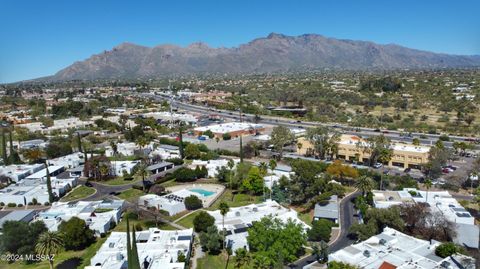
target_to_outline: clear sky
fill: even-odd
[[[85,59],[92,55],[127,41],[141,45],[152,46],[164,43],[171,43],[184,46],[197,41],[203,41],[214,47],[223,46],[232,47],[273,32],[294,35],[313,33],[339,38],[373,41],[379,43],[394,43],[418,49],[455,54],[480,54],[480,0],[404,0],[298,1],[234,0],[212,1],[206,0],[178,1],[64,0],[0,0],[0,82],[10,82],[50,75],[76,61]]]

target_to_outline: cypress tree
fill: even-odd
[[[51,184],[51,179],[49,174],[48,163],[47,161],[46,164],[46,181],[48,194],[49,198],[49,202],[50,204],[54,202],[54,197]]]
[[[3,128],[2,130],[2,157],[4,164],[4,165],[8,165],[7,153],[6,148],[6,141],[5,132]]]
[[[131,250],[130,235],[130,229],[128,217],[127,217],[126,221],[127,229],[127,268],[132,268],[132,254]]]
[[[140,263],[138,255],[137,245],[136,240],[135,229],[133,226],[132,231],[133,229],[132,236],[132,247],[131,251],[132,261],[132,269],[140,269]]]
[[[77,141],[78,151],[81,152],[82,152],[82,145],[80,133],[77,133]]]
[[[184,154],[183,139],[183,127],[180,122],[179,131],[179,151],[181,159],[184,159],[185,158]]]

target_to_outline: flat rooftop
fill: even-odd
[[[194,130],[200,132],[204,132],[208,130],[209,130],[214,133],[221,133],[221,134],[234,132],[241,131],[252,130],[264,128],[263,125],[245,122],[231,122],[229,123],[225,123],[206,126],[200,127],[195,128]]]

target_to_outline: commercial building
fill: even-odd
[[[300,220],[296,211],[292,209],[286,208],[271,200],[268,200],[260,204],[256,204],[240,207],[230,208],[229,212],[224,216],[221,215],[220,210],[206,212],[215,218],[215,224],[219,230],[223,230],[223,223],[225,226],[226,232],[226,242],[231,247],[233,252],[239,248],[248,248],[247,239],[248,234],[247,229],[251,227],[253,222],[258,221],[264,217],[270,217],[282,220],[284,223],[290,219],[296,223],[302,225],[305,230],[310,227]]]
[[[350,264],[363,269],[393,269],[397,268],[402,269],[412,268],[421,269],[448,268],[455,269],[471,269],[475,268],[475,260],[470,257],[458,254],[444,258],[435,255],[435,250],[440,244],[440,242],[422,240],[402,233],[392,228],[386,227],[383,232],[364,241],[347,247],[330,254],[328,258],[329,262],[335,261]]]
[[[170,217],[186,210],[185,204],[184,202],[186,197],[192,196],[197,196],[201,200],[203,204],[206,204],[206,199],[202,194],[185,189],[182,189],[163,196],[159,196],[155,194],[149,194],[142,196],[138,199],[138,204],[141,206],[150,207],[154,207],[159,210],[163,210],[169,213]]]
[[[374,196],[373,198],[374,206],[378,208],[386,208],[404,203],[420,203],[427,204],[429,209],[433,212],[439,212],[449,221],[455,224],[456,236],[453,241],[459,244],[472,248],[479,248],[479,240],[480,229],[475,223],[475,218],[454,198],[446,191],[429,191],[427,196],[427,191],[420,191],[413,188],[406,188],[401,191],[373,191]]]
[[[107,233],[112,226],[120,221],[120,218],[123,211],[124,201],[122,200],[109,200],[107,201],[81,201],[64,203],[66,202],[57,202],[53,203],[51,208],[46,211],[40,213],[36,219],[36,220],[44,222],[47,228],[51,231],[57,231],[59,226],[63,221],[67,221],[73,217],[77,217],[84,220],[91,230],[93,230],[97,236]]]
[[[160,112],[152,112],[143,114],[143,116],[147,118],[151,117],[160,122],[182,122],[193,125],[197,123],[198,119],[193,115],[185,113],[176,113],[164,111]]]
[[[426,146],[419,146],[401,143],[392,143],[393,156],[392,157],[388,164],[389,167],[412,168],[419,169],[423,165],[428,162],[430,147]],[[361,163],[367,163],[370,156],[368,151],[362,149],[368,145],[365,140],[357,136],[347,135],[341,135],[340,140],[338,143],[338,152],[336,157],[348,161],[355,161]],[[303,155],[310,155],[314,150],[312,143],[305,138],[300,138],[297,143],[302,145],[301,147],[297,147],[297,153]]]
[[[206,126],[194,128],[194,132],[196,136],[201,136],[205,132],[209,130],[213,133],[215,137],[222,139],[224,134],[229,134],[233,138],[239,137],[241,135],[254,135],[263,132],[265,129],[263,125],[245,122],[231,122]]]
[[[150,228],[149,230],[136,232],[136,242],[141,268],[152,269],[182,269],[186,268],[185,262],[180,262],[178,258],[180,252],[183,254],[188,262],[189,261],[193,240],[193,229],[180,230],[172,231],[160,230],[156,228]],[[91,260],[91,265],[84,268],[86,269],[123,269],[127,268],[127,232],[112,232],[108,238]]]

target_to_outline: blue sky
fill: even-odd
[[[449,0],[388,0],[368,1],[364,0],[340,1],[287,1],[235,0],[213,1],[203,0],[181,1],[142,1],[100,0],[96,1],[82,0],[73,1],[42,0],[1,0],[0,5],[1,14],[0,19],[0,82],[10,82],[50,75],[76,61],[86,59],[91,55],[111,48],[123,42],[129,42],[149,46],[165,43],[178,44],[184,46],[197,41],[203,41],[214,47],[222,46],[231,47],[274,32],[292,35],[315,33],[331,37],[374,41],[380,43],[394,43],[419,49],[456,54],[480,54],[480,0],[455,1]]]

